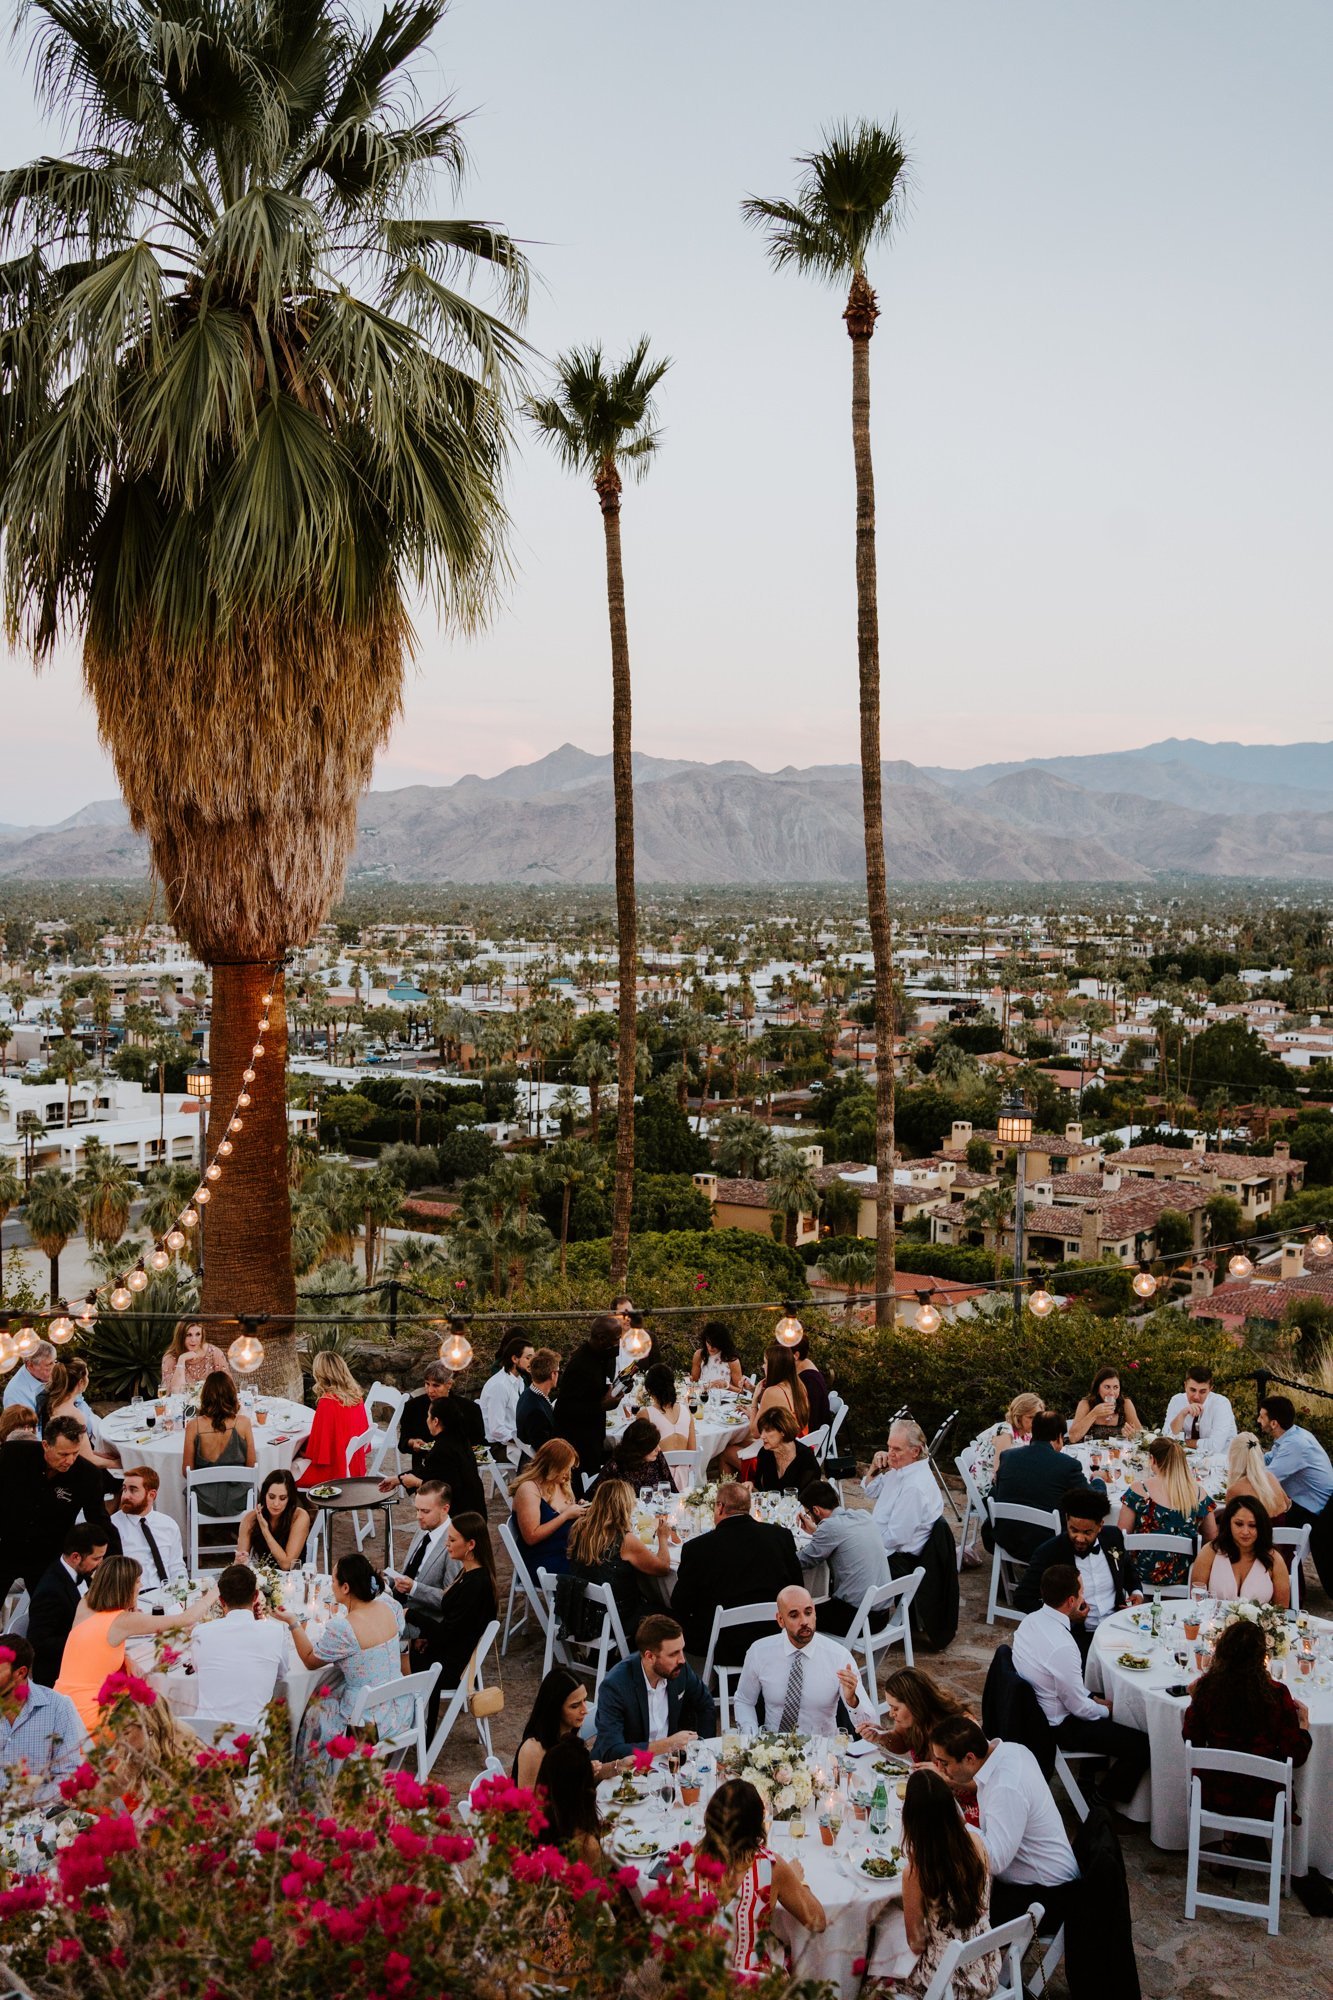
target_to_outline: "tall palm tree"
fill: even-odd
[[[852,437],[856,496],[855,560],[861,761],[868,914],[875,979],[877,1228],[876,1323],[891,1324],[894,1316],[894,1225],[893,1202],[895,1017],[893,1008],[892,927],[888,905],[883,810],[874,478],[870,431],[870,343],[880,308],[865,268],[870,251],[886,240],[901,221],[908,188],[908,159],[895,121],[888,129],[864,120],[827,130],[820,150],[797,160],[803,175],[794,201],[751,198],[743,203],[744,219],[766,231],[771,260],[778,269],[788,266],[848,289],[843,315],[852,344]]]
[[[283,957],[311,937],[341,885],[359,798],[399,707],[414,598],[427,594],[450,626],[478,625],[503,567],[502,487],[519,342],[504,319],[467,295],[470,273],[487,270],[510,320],[523,310],[524,260],[499,228],[432,212],[437,175],[456,190],[466,165],[459,123],[444,110],[411,108],[411,66],[443,16],[443,0],[396,0],[368,25],[336,0],[182,0],[165,14],[150,0],[34,0],[38,96],[75,127],[71,151],[0,174],[0,340],[5,348],[6,408],[0,439],[0,508],[7,631],[41,662],[73,637],[135,828],[146,833],[172,921],[213,973],[212,1096],[221,1116],[234,1104],[269,991],[274,996],[244,1133],[210,1207],[205,1311],[270,1313],[263,1386],[293,1388],[297,1375],[285,1162]]]
[[[0,1303],[4,1297],[3,1268],[3,1225],[10,1212],[19,1206],[24,1198],[24,1185],[12,1161],[6,1156],[0,1154]]]
[[[819,1192],[812,1178],[809,1164],[796,1146],[784,1145],[777,1149],[769,1169],[768,1185],[769,1205],[784,1217],[784,1239],[789,1247],[794,1247],[801,1214],[814,1214],[819,1205]]]
[[[609,1278],[614,1289],[626,1282],[633,1192],[637,968],[637,937],[633,801],[631,674],[620,533],[622,473],[642,478],[660,443],[652,396],[670,365],[669,359],[650,361],[644,337],[621,363],[608,367],[600,344],[572,350],[556,360],[556,394],[530,405],[535,428],[549,441],[568,470],[591,478],[603,519],[612,667],[613,774],[618,955],[618,1098],[615,1184]]]
[[[365,1232],[364,1252],[366,1283],[373,1283],[376,1275],[381,1242],[385,1231],[400,1222],[404,1192],[403,1184],[384,1169],[377,1167],[359,1176],[362,1212]]]
[[[616,1077],[616,1067],[605,1045],[590,1039],[580,1045],[573,1058],[570,1066],[573,1076],[588,1087],[591,1141],[595,1145],[599,1139],[602,1089]]]
[[[82,1217],[81,1203],[72,1178],[59,1168],[45,1168],[34,1174],[29,1186],[22,1217],[29,1235],[49,1263],[50,1304],[55,1307],[60,1300],[59,1259],[69,1240],[78,1233]]]
[[[90,1244],[110,1251],[124,1236],[129,1223],[132,1204],[142,1191],[129,1166],[98,1141],[90,1141],[85,1152],[85,1161],[74,1178],[82,1202],[85,1233]]]

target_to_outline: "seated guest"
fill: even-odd
[[[909,1947],[918,1955],[909,1973],[895,1981],[895,1991],[919,1999],[930,1989],[944,1954],[953,1942],[976,1937],[990,1925],[990,1863],[983,1840],[963,1821],[948,1783],[933,1770],[921,1769],[908,1777],[902,1804],[903,1916]],[[965,1990],[969,2000],[988,2000],[1000,1984],[1002,1957],[996,1950],[967,1965],[965,1988],[955,1980],[955,1993]]]
[[[475,1451],[482,1442],[481,1415],[475,1404],[446,1391],[426,1399],[423,1414],[427,1448],[424,1453],[412,1452],[413,1470],[381,1481],[382,1491],[392,1491],[399,1485],[410,1494],[424,1482],[443,1483],[450,1488],[454,1506],[485,1514],[486,1506],[485,1490]]]
[[[1264,1506],[1274,1527],[1284,1525],[1289,1502],[1286,1492],[1268,1468],[1258,1439],[1253,1432],[1239,1432],[1228,1447],[1225,1502],[1244,1496],[1256,1499]]]
[[[787,1409],[796,1419],[798,1435],[803,1435],[810,1424],[808,1396],[792,1349],[774,1341],[765,1352],[763,1373],[756,1387],[750,1410],[751,1421],[757,1436],[760,1417],[771,1409]]]
[[[100,1426],[85,1396],[90,1379],[87,1364],[77,1356],[67,1355],[55,1363],[47,1383],[38,1396],[36,1410],[39,1431],[44,1431],[49,1422],[58,1416],[72,1416],[82,1424],[85,1434],[80,1454],[105,1469],[118,1465],[118,1456],[101,1449]]]
[[[1239,1599],[1272,1605],[1285,1610],[1290,1605],[1290,1576],[1283,1556],[1274,1548],[1272,1525],[1260,1501],[1244,1497],[1228,1502],[1217,1517],[1215,1540],[1201,1550],[1190,1571],[1190,1584],[1202,1586],[1213,1599],[1228,1601]]]
[[[718,1487],[712,1530],[687,1540],[681,1548],[677,1580],[672,1595],[672,1611],[684,1629],[687,1651],[700,1658],[706,1655],[717,1609],[773,1601],[786,1585],[801,1582],[801,1565],[791,1531],[779,1524],[759,1522],[751,1514],[751,1490],[741,1482],[724,1482]],[[725,1628],[719,1639],[714,1663],[727,1666],[739,1665],[751,1641],[767,1632],[765,1626]]]
[[[894,1577],[910,1573],[935,1523],[943,1514],[943,1495],[927,1458],[928,1442],[919,1424],[903,1419],[890,1428],[886,1451],[875,1454],[868,1477],[863,1480],[863,1492],[873,1503],[873,1513]]]
[[[80,1456],[83,1426],[71,1417],[54,1418],[42,1440],[13,1437],[0,1454],[0,1603],[4,1600],[17,1577],[22,1576],[31,1595],[49,1565],[59,1560],[65,1536],[81,1515],[90,1525],[108,1526],[105,1496],[115,1486],[109,1475]]]
[[[27,1632],[33,1651],[31,1681],[50,1688],[58,1677],[64,1646],[84,1591],[108,1551],[107,1529],[82,1523],[67,1532],[61,1558],[49,1567],[30,1597]]]
[[[800,1585],[786,1588],[777,1597],[775,1615],[779,1630],[772,1636],[758,1640],[747,1651],[735,1698],[736,1728],[752,1733],[759,1727],[758,1707],[763,1700],[765,1729],[828,1735],[836,1733],[839,1704],[844,1705],[855,1726],[861,1719],[875,1720],[875,1711],[864,1692],[853,1655],[835,1639],[817,1632],[814,1602],[807,1590]]]
[[[645,1371],[643,1381],[649,1400],[644,1414],[657,1430],[661,1447],[665,1451],[691,1451],[695,1449],[696,1436],[694,1416],[678,1393],[674,1370],[659,1362]]]
[[[543,1755],[536,1780],[547,1822],[545,1838],[591,1868],[601,1871],[606,1867],[600,1841],[605,1826],[597,1802],[597,1769],[586,1744],[573,1734],[562,1735]]]
[[[119,1546],[119,1553],[139,1562],[146,1588],[152,1589],[181,1581],[188,1575],[181,1531],[173,1517],[159,1512],[155,1504],[160,1487],[159,1473],[148,1465],[128,1467],[123,1476],[120,1501],[113,1523]]]
[[[642,1620],[634,1637],[638,1656],[616,1666],[604,1679],[597,1696],[594,1756],[603,1761],[628,1758],[634,1750],[647,1750],[653,1754],[681,1750],[697,1738],[716,1735],[717,1719],[713,1697],[686,1662],[684,1636],[675,1618],[656,1613]]]
[[[742,1366],[733,1336],[722,1321],[707,1321],[702,1328],[699,1345],[691,1360],[690,1377],[700,1388],[709,1390],[727,1388],[738,1391],[742,1388],[744,1380]]]
[[[154,1779],[193,1763],[199,1754],[199,1742],[177,1720],[168,1700],[158,1698],[150,1704],[126,1699],[118,1703],[103,1726],[103,1748],[98,1771],[112,1784],[122,1806],[132,1815],[141,1830],[150,1825],[159,1807]]]
[[[242,1411],[236,1386],[230,1375],[217,1370],[206,1378],[199,1393],[198,1415],[186,1424],[182,1457],[183,1472],[221,1466],[253,1467],[257,1458],[251,1418]],[[199,1516],[212,1519],[240,1514],[247,1498],[247,1486],[229,1483],[200,1487],[194,1496]]]
[[[0,1412],[0,1448],[14,1438],[35,1442],[38,1434],[37,1419],[35,1409],[23,1403],[16,1403]]]
[[[658,1429],[646,1416],[632,1419],[605,1459],[598,1479],[627,1483],[636,1493],[651,1499],[654,1494],[674,1495],[675,1489],[670,1470],[661,1456],[662,1445]]]
[[[285,1672],[288,1655],[287,1632],[278,1620],[259,1616],[257,1576],[252,1568],[237,1562],[222,1570],[216,1586],[222,1616],[197,1625],[190,1640],[190,1658],[196,1674],[196,1719],[206,1724],[225,1725],[230,1733],[256,1730]]]
[[[751,1977],[770,1971],[775,1940],[773,1921],[777,1908],[783,1908],[808,1931],[819,1936],[827,1927],[827,1912],[805,1883],[800,1863],[777,1854],[766,1845],[766,1812],[759,1790],[744,1779],[729,1779],[720,1784],[705,1808],[704,1833],[694,1853],[697,1891],[717,1896],[717,1920],[729,1933],[731,1971]]]
[[[246,1513],[238,1530],[237,1559],[262,1568],[289,1572],[301,1564],[314,1520],[313,1511],[301,1504],[299,1489],[290,1471],[279,1469],[268,1473],[260,1485],[257,1506]]]
[[[798,1554],[803,1571],[826,1562],[829,1572],[829,1596],[817,1607],[819,1631],[843,1636],[852,1624],[867,1590],[886,1586],[891,1580],[889,1562],[875,1517],[866,1509],[846,1509],[835,1486],[819,1478],[803,1490],[801,1527],[811,1537]],[[687,1544],[681,1558],[683,1572]]]
[[[448,1560],[455,1574],[442,1593],[436,1613],[418,1612],[416,1621],[424,1639],[424,1664],[441,1663],[441,1673],[429,1701],[427,1727],[433,1732],[441,1694],[458,1687],[488,1625],[496,1618],[498,1586],[494,1555],[487,1523],[482,1514],[452,1513],[446,1533]]]
[[[1304,1766],[1312,1749],[1308,1712],[1281,1681],[1273,1681],[1268,1668],[1266,1636],[1256,1622],[1237,1620],[1226,1624],[1219,1635],[1209,1669],[1194,1683],[1191,1702],[1182,1719],[1182,1736],[1196,1747],[1292,1762],[1294,1767]],[[1204,1810],[1241,1818],[1271,1818],[1275,1789],[1270,1781],[1223,1772],[1200,1773]]]
[[[369,1422],[362,1391],[341,1356],[329,1349],[316,1354],[311,1368],[317,1400],[312,1425],[303,1449],[307,1462],[298,1479],[298,1486],[305,1488],[347,1478],[365,1477],[368,1467],[368,1454],[363,1448],[348,1459],[348,1447],[368,1430]]]
[[[1040,1579],[1053,1564],[1073,1565],[1078,1571],[1088,1608],[1084,1629],[1088,1635],[1111,1613],[1144,1600],[1135,1556],[1125,1550],[1121,1529],[1106,1524],[1112,1503],[1103,1489],[1084,1487],[1069,1490],[1060,1501],[1064,1530],[1040,1543],[1014,1595],[1014,1605],[1026,1613],[1041,1606]]]
[[[511,1523],[521,1556],[533,1580],[541,1567],[554,1575],[563,1573],[569,1566],[568,1541],[570,1530],[587,1511],[588,1503],[575,1499],[573,1481],[579,1466],[575,1449],[562,1438],[553,1437],[540,1447],[511,1485]]]
[[[74,1774],[84,1759],[87,1731],[71,1698],[30,1679],[34,1651],[28,1639],[15,1634],[0,1635],[0,1772],[25,1784],[24,1803],[39,1807],[58,1803],[60,1784]]]
[[[555,1435],[554,1399],[559,1378],[560,1358],[554,1349],[542,1348],[535,1351],[528,1366],[529,1379],[518,1399],[515,1418],[515,1431],[518,1440],[534,1453]]]
[[[1031,1686],[1061,1748],[1095,1752],[1115,1761],[1108,1785],[1108,1796],[1122,1803],[1131,1799],[1149,1763],[1148,1735],[1111,1720],[1109,1701],[1091,1695],[1084,1684],[1082,1656],[1072,1630],[1073,1621],[1086,1619],[1087,1607],[1077,1569],[1071,1564],[1055,1564],[1045,1571],[1041,1580],[1042,1607],[1023,1618],[1012,1641],[1013,1669]]]
[[[1091,1442],[1136,1436],[1143,1428],[1131,1400],[1122,1393],[1119,1370],[1112,1366],[1103,1366],[1094,1375],[1087,1394],[1081,1399],[1069,1426],[1068,1439],[1071,1444],[1086,1440]]]
[[[556,1743],[568,1737],[582,1738],[591,1700],[585,1682],[569,1668],[555,1664],[542,1680],[523,1730],[512,1769],[513,1782],[526,1789],[536,1788],[543,1759]],[[633,1766],[629,1758],[603,1764],[593,1763],[597,1779],[618,1775]]]
[[[830,1422],[831,1410],[827,1378],[812,1359],[809,1336],[803,1332],[801,1338],[791,1351],[796,1359],[798,1375],[807,1397],[809,1429],[813,1431],[821,1429]]]
[[[1315,1436],[1296,1421],[1295,1405],[1286,1395],[1268,1395],[1258,1409],[1259,1429],[1271,1446],[1265,1454],[1268,1470],[1283,1486],[1289,1499],[1286,1526],[1312,1525],[1310,1554],[1325,1592],[1333,1595],[1333,1463]]]
[[[594,1318],[587,1337],[562,1367],[554,1401],[555,1431],[575,1448],[585,1479],[592,1479],[600,1468],[606,1449],[606,1414],[622,1393],[616,1379],[617,1360],[623,1329],[621,1319],[611,1312]]]
[[[1012,1400],[1003,1419],[981,1432],[968,1448],[968,1470],[982,1498],[987,1497],[993,1485],[997,1464],[1007,1450],[1030,1443],[1032,1419],[1044,1408],[1043,1398],[1033,1392],[1022,1392]]]
[[[1053,1928],[1063,1922],[1080,1872],[1051,1790],[1034,1754],[1021,1744],[988,1738],[978,1723],[965,1715],[942,1720],[932,1731],[931,1749],[936,1768],[956,1792],[975,1788],[979,1804],[979,1830],[991,1867],[990,1921],[996,1927],[1026,1913],[1031,1902],[1042,1903],[1046,1924]]]
[[[496,1368],[483,1385],[478,1401],[483,1421],[485,1439],[497,1458],[508,1461],[510,1449],[517,1437],[516,1421],[518,1404],[528,1383],[528,1368],[534,1353],[532,1343],[522,1331],[515,1329],[506,1335],[498,1350]]]
[[[1007,1452],[998,1466],[991,1496],[996,1503],[1019,1505],[1045,1511],[1057,1511],[1066,1492],[1089,1483],[1080,1464],[1063,1454],[1064,1421],[1056,1412],[1042,1411],[1033,1418],[1031,1444],[1024,1450]],[[1022,1522],[1001,1522],[994,1530],[994,1540],[1006,1553],[1029,1561],[1049,1531]]]
[[[306,1708],[295,1748],[298,1761],[323,1751],[331,1740],[347,1733],[360,1691],[397,1679],[401,1675],[400,1648],[405,1616],[395,1600],[383,1593],[381,1580],[365,1556],[357,1551],[340,1556],[333,1570],[334,1613],[311,1639],[292,1610],[280,1604],[272,1615],[289,1628],[301,1663],[310,1670],[325,1669]],[[380,1740],[412,1726],[411,1699],[399,1699],[375,1712]]]
[[[1237,1431],[1233,1409],[1228,1399],[1212,1390],[1212,1369],[1202,1364],[1194,1364],[1188,1369],[1183,1390],[1172,1397],[1168,1404],[1165,1419],[1165,1431],[1183,1442],[1192,1442],[1205,1452],[1216,1452],[1225,1448]]]
[[[70,1628],[55,1685],[58,1692],[69,1696],[90,1735],[99,1725],[98,1692],[109,1675],[125,1670],[125,1641],[135,1637],[153,1637],[174,1629],[189,1629],[210,1612],[217,1599],[211,1587],[188,1608],[159,1614],[137,1610],[141,1573],[138,1562],[119,1556],[107,1556],[93,1575]]]
[[[58,1357],[56,1347],[48,1341],[38,1341],[32,1352],[12,1373],[3,1393],[3,1407],[8,1408],[21,1403],[36,1412],[39,1397],[48,1384]]]
[[[760,1447],[754,1462],[754,1485],[758,1491],[800,1493],[822,1478],[822,1471],[815,1453],[797,1437],[796,1419],[789,1411],[775,1407],[764,1414],[758,1424]]]
[[[221,1349],[206,1339],[203,1326],[197,1321],[180,1321],[162,1360],[159,1394],[164,1395],[186,1395],[200,1387],[210,1373],[228,1371],[227,1358]]]
[[[573,1526],[568,1537],[568,1568],[571,1575],[586,1582],[609,1587],[627,1637],[636,1629],[641,1619],[655,1607],[644,1589],[642,1580],[664,1578],[670,1574],[670,1526],[666,1514],[657,1516],[655,1548],[650,1549],[633,1530],[635,1495],[627,1483],[602,1477],[584,1514]]]
[[[448,1536],[450,1494],[440,1482],[425,1482],[412,1495],[417,1529],[402,1571],[392,1573],[392,1587],[403,1603],[413,1648],[420,1652],[419,1666],[425,1659],[425,1635],[438,1615],[444,1592],[457,1574],[457,1564],[450,1558]]]
[[[1201,1493],[1181,1443],[1164,1436],[1153,1439],[1146,1449],[1151,1468],[1141,1482],[1131,1485],[1124,1494],[1117,1525],[1124,1532],[1185,1536],[1210,1542],[1217,1530],[1213,1501]],[[1187,1555],[1145,1553],[1138,1565],[1142,1586],[1147,1589],[1185,1584],[1192,1559]]]
[[[886,1727],[871,1721],[858,1724],[858,1735],[897,1755],[906,1757],[913,1765],[932,1764],[931,1738],[940,1724],[955,1717],[970,1715],[964,1705],[938,1685],[930,1675],[914,1668],[903,1668],[890,1675],[883,1688],[886,1705]],[[970,1826],[979,1824],[979,1808],[975,1790],[962,1786],[953,1794],[958,1809]]]

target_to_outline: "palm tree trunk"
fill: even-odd
[[[57,1251],[49,1256],[49,1284],[50,1290],[49,1303],[53,1308],[58,1306],[61,1297],[59,1271],[61,1251]]]
[[[559,1272],[562,1279],[566,1274],[566,1262],[569,1219],[572,1195],[572,1182],[566,1181],[563,1191],[559,1256]]]
[[[633,1193],[634,1149],[634,1096],[636,1077],[637,927],[636,923],[631,678],[620,533],[620,478],[612,463],[602,469],[595,482],[604,523],[613,691],[613,781],[615,816],[615,878],[618,944],[618,1089],[615,1182],[609,1278],[613,1291],[626,1283]]]
[[[270,964],[248,962],[213,965],[213,1009],[210,1039],[211,1085],[209,1151],[223,1135],[213,1121],[225,1120],[243,1087],[250,1093],[251,1105],[241,1112],[243,1127],[209,1206],[202,1297],[204,1314],[268,1314],[260,1333],[266,1356],[254,1384],[265,1392],[300,1398],[300,1371],[295,1349],[295,1288],[291,1257],[290,1205],[274,1193],[286,1186],[287,1129],[285,1083],[287,1029],[282,977]],[[223,1325],[209,1331],[224,1349],[231,1336]],[[257,1070],[254,1083],[244,1086],[241,1072],[249,1066]],[[252,1064],[251,1049],[261,1039],[266,1055]],[[271,1026],[258,1037],[257,1022],[267,1011]],[[260,996],[271,990],[274,1000],[266,1011]]]
[[[895,1099],[895,1029],[892,978],[892,929],[888,906],[882,792],[882,762],[874,479],[871,447],[869,346],[878,312],[874,291],[861,272],[854,277],[844,315],[852,345],[852,435],[856,488],[855,557],[861,761],[868,915],[874,970],[876,1042],[876,1324],[893,1324],[895,1252],[893,1194]]]

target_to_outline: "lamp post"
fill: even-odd
[[[199,1133],[199,1174],[202,1181],[207,1163],[206,1150],[206,1133],[211,1093],[211,1072],[207,1061],[201,1058],[187,1073],[187,1088],[198,1103]],[[200,1203],[198,1231],[198,1272],[201,1280],[204,1268],[204,1238],[205,1210]]]
[[[1015,1330],[1021,1327],[1025,1265],[1024,1223],[1025,1165],[1025,1150],[1032,1138],[1033,1119],[1021,1095],[1015,1093],[1007,1097],[1000,1110],[998,1121],[998,1138],[1003,1145],[1016,1147],[1016,1172],[1013,1293]]]

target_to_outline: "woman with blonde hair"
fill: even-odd
[[[1021,1392],[1011,1400],[1003,1419],[982,1432],[968,1448],[968,1469],[980,1495],[986,1498],[993,1485],[1000,1456],[1008,1449],[1030,1443],[1033,1418],[1044,1410],[1044,1398],[1033,1392]]]
[[[1237,1433],[1228,1446],[1225,1500],[1229,1502],[1239,1497],[1253,1497],[1262,1504],[1273,1526],[1280,1526],[1290,1505],[1289,1497],[1266,1465],[1258,1438],[1253,1432]]]
[[[1175,1440],[1159,1435],[1146,1447],[1151,1468],[1141,1484],[1127,1488],[1117,1523],[1122,1532],[1169,1535],[1212,1541],[1218,1533],[1213,1500],[1201,1494],[1183,1446]],[[1187,1583],[1193,1557],[1186,1555],[1155,1555],[1150,1551],[1139,1554],[1140,1575],[1148,1588],[1162,1588]]]
[[[567,1543],[572,1526],[587,1512],[587,1503],[576,1499],[571,1482],[580,1462],[576,1449],[564,1439],[552,1438],[539,1448],[511,1484],[511,1528],[526,1568],[535,1581],[537,1569],[544,1568],[553,1575],[563,1573],[569,1566]]]
[[[648,1611],[661,1609],[663,1597],[646,1595],[640,1579],[662,1579],[670,1574],[670,1524],[666,1514],[657,1515],[656,1548],[651,1550],[632,1530],[636,1497],[633,1489],[626,1481],[602,1479],[585,1514],[572,1528],[568,1540],[569,1572],[587,1582],[610,1586],[627,1636],[631,1641],[640,1618]]]
[[[312,1372],[317,1399],[313,1422],[304,1449],[307,1462],[298,1479],[298,1487],[306,1488],[345,1478],[365,1477],[368,1467],[368,1455],[363,1448],[348,1463],[348,1446],[370,1428],[362,1391],[341,1356],[332,1350],[322,1350],[314,1356]]]
[[[102,1450],[99,1423],[86,1399],[89,1377],[88,1365],[76,1355],[66,1354],[54,1363],[47,1383],[37,1396],[36,1414],[39,1430],[44,1430],[56,1417],[69,1416],[83,1426],[84,1436],[80,1446],[80,1456],[103,1469],[118,1467],[119,1457]]]

